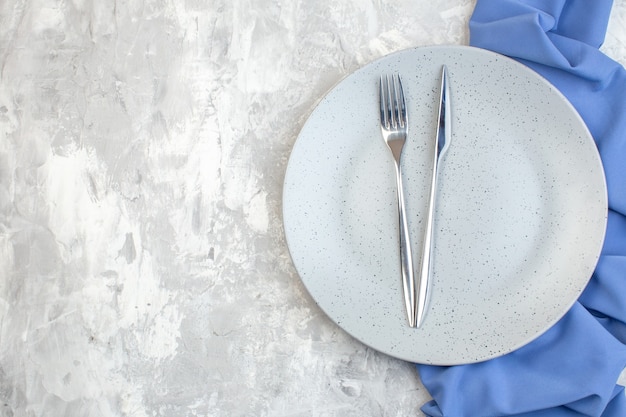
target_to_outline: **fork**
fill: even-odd
[[[409,230],[407,221],[402,178],[401,158],[408,131],[408,121],[406,104],[400,76],[396,74],[391,76],[381,76],[379,82],[380,122],[382,135],[393,156],[396,174],[397,196],[399,220],[399,233],[401,268],[404,299],[408,321],[410,327],[416,327],[416,303],[415,282]]]

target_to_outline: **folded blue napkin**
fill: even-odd
[[[478,0],[470,22],[471,44],[512,57],[533,69],[551,82],[570,100],[585,121],[595,139],[602,158],[608,186],[609,212],[606,238],[598,265],[588,286],[573,308],[552,328],[533,342],[507,355],[480,363],[448,367],[417,365],[422,381],[434,399],[421,408],[427,415],[452,417],[529,416],[537,417],[586,416],[626,417],[626,400],[623,387],[615,384],[626,363],[626,72],[623,67],[600,52],[599,48],[605,35],[613,0]]]

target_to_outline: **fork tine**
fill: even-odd
[[[391,128],[397,128],[397,121],[396,117],[397,115],[396,109],[395,88],[395,82],[392,77],[391,81],[388,74],[386,77],[387,96],[388,104],[389,124]]]
[[[385,89],[383,84],[384,82],[382,74],[379,79],[379,92],[380,114],[380,122],[382,126],[387,127],[388,125],[387,113],[386,98]]]
[[[407,123],[407,112],[403,90],[401,79],[398,73],[397,75],[398,87],[399,112],[400,127],[405,127]]]

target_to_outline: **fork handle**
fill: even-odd
[[[400,248],[401,269],[402,277],[403,292],[408,321],[410,327],[416,327],[416,300],[415,281],[410,239],[410,235],[408,226],[404,196],[404,190],[402,178],[402,172],[400,167],[400,163],[396,160],[396,177],[398,201]]]
[[[432,261],[433,230],[436,200],[438,165],[438,156],[435,154],[429,193],[429,201],[428,205],[422,250],[422,254],[417,291],[416,324],[419,328],[423,321],[428,302],[430,287],[430,277]]]

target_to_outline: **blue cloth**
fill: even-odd
[[[470,22],[471,44],[512,57],[533,69],[551,82],[570,100],[587,124],[598,146],[606,174],[609,202],[607,233],[599,262],[590,283],[572,309],[552,328],[533,342],[507,355],[480,363],[448,367],[417,365],[422,381],[434,399],[421,408],[428,416],[465,417],[512,416],[539,417],[589,416],[626,417],[626,400],[623,387],[615,384],[626,363],[626,72],[623,67],[600,52],[612,5],[612,0],[478,0]]]

